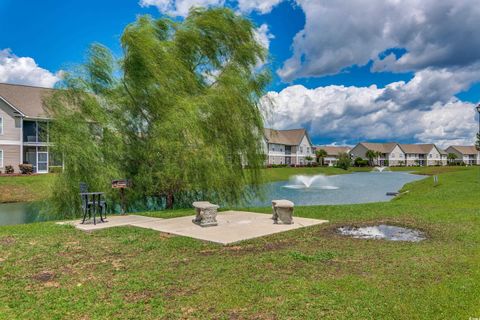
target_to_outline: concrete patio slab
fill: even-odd
[[[236,211],[221,212],[217,216],[218,226],[210,227],[202,227],[192,223],[193,216],[183,217],[147,223],[141,223],[136,225],[146,227],[163,232],[209,241],[222,244],[228,244],[272,234],[328,222],[327,220],[322,220],[294,217],[294,223],[290,225],[274,224],[270,214],[262,214],[250,212]]]
[[[77,228],[86,231],[101,229],[111,227],[128,225],[156,230],[162,232],[204,240],[222,244],[229,244],[268,235],[287,231],[329,222],[326,220],[310,219],[308,218],[294,217],[292,225],[274,224],[270,214],[264,214],[240,211],[225,211],[217,215],[218,226],[206,227],[202,227],[192,222],[193,216],[165,219],[145,217],[135,215],[114,217],[108,217],[108,222],[95,225],[82,225],[78,221],[73,223]]]

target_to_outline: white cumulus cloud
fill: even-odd
[[[223,0],[140,0],[139,4],[143,7],[154,6],[161,12],[169,15],[176,16],[186,17],[191,7],[203,7],[220,6],[224,5],[225,1]]]
[[[191,7],[202,7],[223,6],[227,2],[224,0],[140,0],[139,4],[143,7],[154,6],[162,13],[174,16],[186,17]],[[272,8],[284,0],[240,0],[231,3],[236,5],[236,6],[240,12],[247,13],[254,11],[264,14],[271,12]]]
[[[10,49],[0,50],[0,82],[9,83],[30,85],[44,87],[52,87],[56,82],[60,80],[60,72],[54,74],[49,71],[38,66],[34,59],[30,57],[19,57],[13,54]]]
[[[333,1],[323,0],[296,0],[306,15],[305,27],[294,37],[292,57],[286,61],[278,73],[284,80],[289,81],[297,78],[335,74],[352,65],[364,65],[374,60],[372,71],[393,71],[397,72],[416,71],[426,68],[458,68],[472,65],[480,62],[480,33],[478,29],[480,18],[480,8],[478,0],[421,0],[368,0]],[[395,48],[405,49],[406,53],[398,58],[392,53],[380,59],[378,55]]]
[[[366,140],[394,140],[439,143],[442,147],[451,144],[472,144],[477,129],[474,104],[460,101],[453,96],[450,86],[453,81],[453,87],[461,88],[466,80],[461,77],[457,79],[452,75],[445,75],[445,71],[437,71],[428,70],[419,73],[410,81],[406,83],[402,81],[389,84],[384,88],[379,88],[374,85],[369,87],[341,86],[334,85],[312,89],[308,89],[301,85],[290,86],[279,92],[270,92],[262,99],[265,104],[270,101],[274,109],[267,116],[267,124],[276,128],[288,128],[307,127],[312,136],[322,138],[341,143],[354,143]],[[439,81],[443,77],[448,77],[450,81]],[[430,89],[434,90],[428,95]]]
[[[459,101],[454,101],[443,105],[439,103],[435,104],[430,112],[425,112],[419,120],[420,124],[423,129],[415,135],[415,138],[422,142],[431,143],[436,143],[444,147],[451,145],[472,145],[474,142],[474,136],[478,129],[478,125],[474,119],[476,111],[473,104]]]
[[[267,24],[262,24],[261,26],[256,29],[255,30],[255,38],[261,45],[267,49],[268,49],[270,44],[270,40],[274,39],[275,37],[271,32],[270,34],[269,28]]]
[[[256,11],[262,14],[270,13],[272,9],[281,2],[284,0],[238,0],[238,8],[243,12],[247,12]]]

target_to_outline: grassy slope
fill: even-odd
[[[46,174],[42,175],[22,176],[4,176],[0,177],[0,203],[11,202],[17,202],[41,200],[47,197],[50,191],[50,184],[52,183],[54,176],[53,174]]]
[[[404,189],[410,192],[388,203],[336,206],[298,207],[295,214],[302,216],[329,219],[332,223],[257,239],[226,247],[182,237],[169,236],[150,230],[128,227],[85,233],[66,226],[58,226],[51,223],[0,227],[0,318],[30,318],[34,315],[39,318],[147,318],[240,319],[244,318],[273,319],[365,318],[378,319],[466,319],[480,316],[480,206],[477,198],[480,193],[480,167],[440,174],[440,184],[434,188],[431,178],[409,184]],[[332,233],[336,226],[347,224],[361,224],[369,222],[387,222],[423,229],[430,238],[418,244],[344,238]],[[191,213],[184,210],[156,214],[169,217]],[[270,212],[267,207],[257,211]]]

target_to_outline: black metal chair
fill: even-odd
[[[100,220],[106,219],[107,204],[103,196],[99,196],[99,201],[93,201],[89,199],[88,195],[83,195],[89,192],[88,188],[88,184],[81,182],[80,184],[81,204],[83,213],[83,217],[82,224],[84,223],[88,214],[89,219],[93,218],[92,217],[92,210],[93,214],[94,224],[96,224],[96,217],[97,209],[96,207],[100,208]],[[103,217],[102,215],[103,212]]]

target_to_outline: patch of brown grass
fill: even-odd
[[[49,282],[55,278],[55,273],[51,271],[42,271],[32,276],[32,279],[41,282]]]
[[[16,240],[13,236],[7,236],[0,238],[0,245],[5,246],[11,245],[15,244]]]

